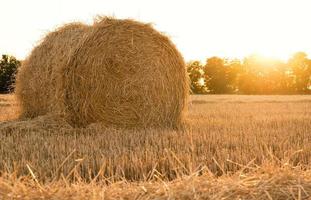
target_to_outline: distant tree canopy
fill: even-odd
[[[228,60],[224,60],[218,57],[212,57],[208,59],[207,59],[206,63],[204,67],[204,76],[206,84],[207,89],[208,88],[209,92],[214,94],[229,93],[234,93],[236,90],[236,84],[238,72],[241,70],[241,66],[239,61],[235,60],[230,61]]]
[[[237,94],[311,94],[311,62],[306,53],[298,52],[291,57],[286,63],[279,60],[263,58],[257,55],[253,55],[245,58],[243,61],[235,59],[235,60],[224,59],[217,57],[207,58],[205,66],[198,61],[193,61],[188,63],[187,68],[191,83],[192,93],[202,94],[206,93],[215,94],[222,94],[226,93]]]
[[[190,84],[191,92],[197,94],[202,94],[207,92],[206,89],[205,82],[204,84],[204,79],[203,75],[204,73],[202,64],[198,61],[192,61],[194,62],[189,62],[187,65],[187,70],[190,80],[191,86]]]
[[[15,57],[7,55],[2,55],[1,59],[0,60],[0,93],[6,93],[10,92],[14,89],[15,77],[17,70],[21,63],[21,62],[16,59]]]

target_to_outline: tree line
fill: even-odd
[[[191,86],[191,92],[194,94],[311,94],[311,58],[310,60],[305,52],[297,52],[286,62],[275,59],[269,59],[261,57],[257,55],[252,55],[247,57],[242,60],[234,59],[225,59],[218,57],[211,57],[207,59],[205,64],[203,64],[199,61],[192,61],[187,64],[187,71],[190,78]]]
[[[303,52],[296,53],[286,62],[275,59],[268,59],[255,55],[249,56],[242,60],[236,59],[226,59],[218,57],[211,57],[207,59],[205,64],[203,64],[199,61],[192,61],[187,64],[187,72],[190,79],[191,89],[191,93],[196,94],[311,94],[311,59],[308,59],[308,55]],[[0,93],[7,93],[13,91],[14,87],[16,73],[21,64],[21,61],[17,60],[14,56],[2,55],[0,62]]]
[[[0,59],[0,93],[8,93],[12,91],[13,91],[14,87],[15,80],[15,76],[17,72],[18,67],[21,65],[21,62],[14,57],[12,56],[6,55],[2,55],[2,56]]]

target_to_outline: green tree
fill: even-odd
[[[198,61],[192,61],[187,64],[187,72],[189,76],[191,84],[191,89],[192,93],[197,94],[201,94],[206,93],[206,88],[204,84],[203,69],[203,68],[202,64]]]
[[[231,62],[218,57],[212,57],[207,59],[206,64],[204,68],[205,79],[206,85],[210,93],[216,94],[231,93],[235,91],[235,83],[234,85],[237,75],[237,69],[241,66],[236,62]]]
[[[2,93],[6,93],[10,92],[14,89],[15,77],[17,70],[21,63],[15,57],[6,55],[2,55],[2,57],[0,60],[0,92]]]
[[[270,76],[273,81],[274,79],[274,83],[275,89],[276,87],[275,93],[282,94],[292,94],[295,92],[294,89],[294,78],[293,74],[291,70],[287,64],[283,62],[279,62],[276,67],[274,71]]]
[[[245,58],[243,64],[243,70],[239,77],[238,86],[239,84],[239,92],[246,94],[279,94],[292,93],[292,89],[293,81],[291,71],[285,63],[279,60],[263,57],[256,55],[252,55]]]
[[[226,74],[227,80],[227,85],[228,91],[230,91],[236,93],[237,93],[239,88],[238,87],[238,79],[240,75],[243,71],[243,66],[240,60],[236,59],[232,59],[234,60],[227,60],[226,59],[225,64],[227,67],[227,76]]]
[[[303,52],[297,52],[289,59],[288,64],[292,70],[292,72],[294,76],[294,86],[297,93],[305,93],[310,92],[309,86],[310,88],[311,74],[311,61],[307,58],[307,54]]]

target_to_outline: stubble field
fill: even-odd
[[[183,130],[124,130],[103,127],[99,124],[94,124],[82,129],[71,128],[67,123],[53,116],[46,116],[24,121],[17,121],[18,107],[13,95],[0,95],[0,199],[32,199],[36,198],[57,199],[306,199],[311,198],[311,173],[309,169],[311,162],[311,96],[257,96],[217,95],[191,96],[187,124]]]

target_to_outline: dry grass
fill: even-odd
[[[49,198],[53,197],[67,199],[119,199],[123,198],[132,199],[165,199],[169,198],[184,199],[250,199],[308,199],[311,192],[311,184],[309,167],[311,163],[311,96],[252,96],[216,95],[214,96],[192,96],[189,115],[189,127],[184,131],[178,131],[150,129],[137,131],[109,129],[93,124],[83,129],[73,129],[65,121],[59,121],[52,116],[37,118],[31,121],[17,122],[5,122],[0,125],[0,170],[3,177],[0,181],[0,196],[11,195],[25,195],[33,199],[39,195]],[[34,173],[36,181],[44,185],[13,177],[30,176],[30,171]],[[0,107],[1,119],[5,119],[2,114],[9,108]],[[12,98],[0,96],[0,104]],[[130,183],[121,180],[140,182]],[[288,166],[300,166],[295,169]],[[110,185],[103,187],[103,182]],[[68,181],[73,184],[69,188]],[[10,174],[10,178],[4,174]]]
[[[181,200],[183,199],[190,200],[194,199],[199,200],[204,200],[209,199],[213,200],[226,199],[230,200],[234,199],[239,200],[269,200],[273,199],[284,200],[288,199],[295,200],[310,199],[311,189],[311,170],[301,171],[300,169],[287,166],[279,167],[270,164],[259,168],[254,169],[250,172],[246,173],[242,171],[231,176],[224,176],[217,178],[207,172],[202,175],[195,173],[190,176],[185,176],[170,182],[164,182],[160,180],[135,183],[131,183],[124,181],[116,182],[108,185],[102,182],[94,183],[87,183],[78,181],[73,184],[68,184],[66,181],[62,180],[42,185],[27,177],[18,179],[13,176],[3,176],[0,180],[0,198],[4,200],[21,199],[69,199],[80,200],[84,199],[103,200],[136,199],[145,200],[155,199],[160,200],[174,199]]]
[[[19,106],[17,105],[17,101],[15,96],[11,95],[6,95],[0,94],[0,122],[2,121],[6,121],[15,119],[18,117],[19,113]]]

